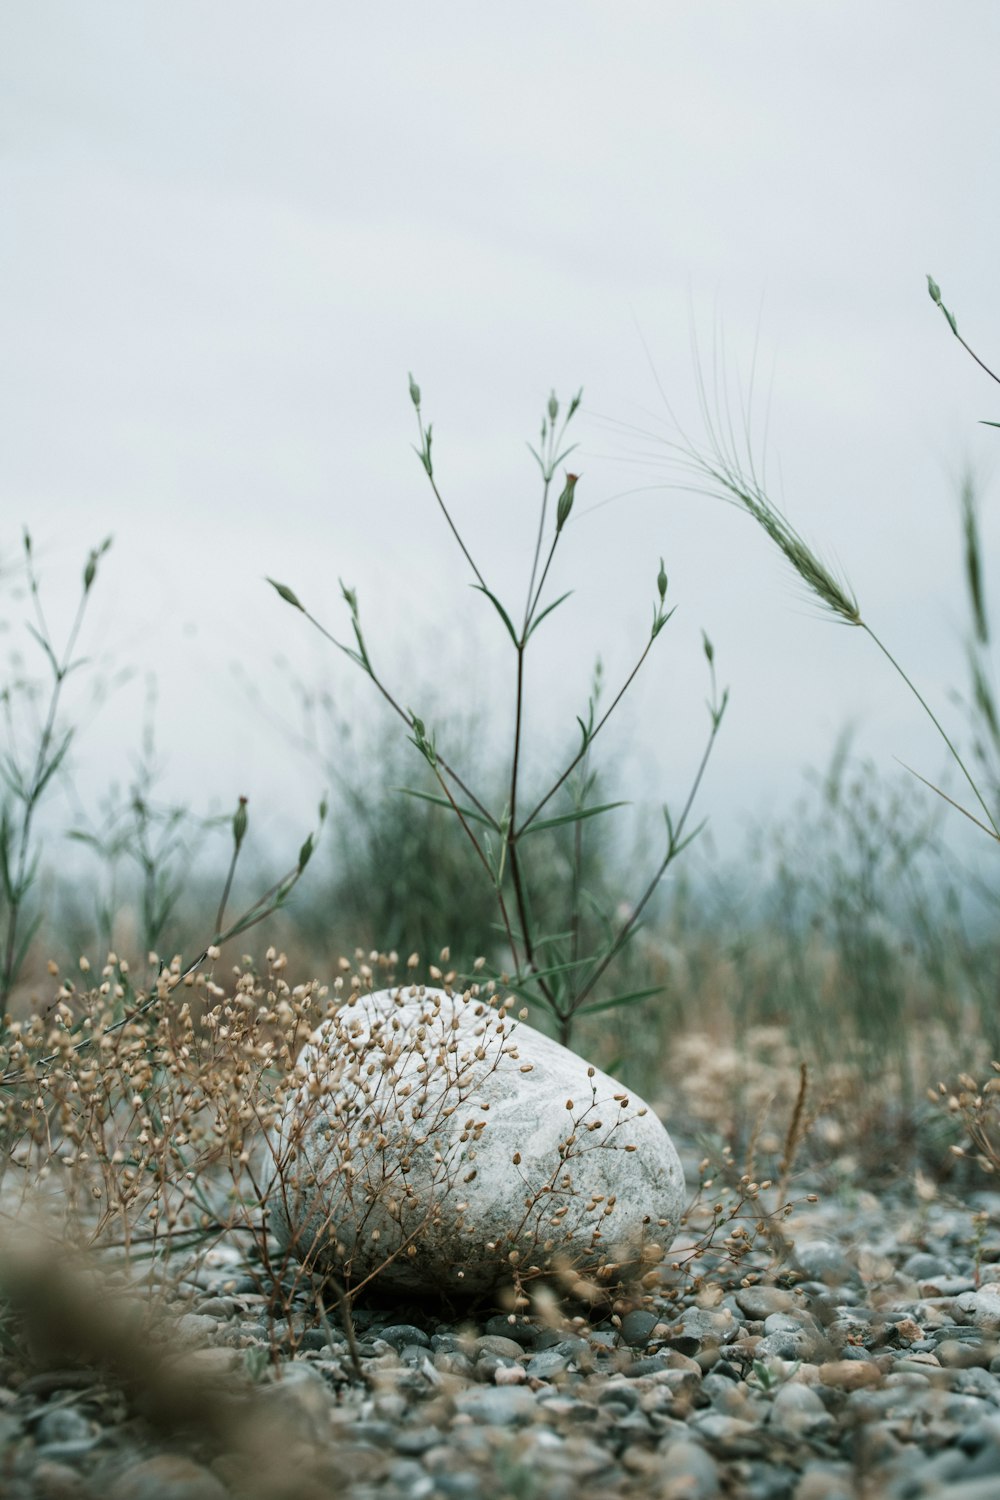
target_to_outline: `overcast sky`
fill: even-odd
[[[262,580],[275,575],[343,635],[337,577],[357,588],[372,653],[401,699],[418,710],[433,679],[449,703],[481,705],[497,744],[506,735],[510,677],[503,633],[440,519],[416,457],[406,371],[420,380],[442,491],[491,588],[521,606],[540,492],[529,453],[549,391],[586,391],[576,425],[577,504],[552,576],[552,592],[577,591],[537,636],[528,727],[572,729],[599,651],[612,687],[627,674],[648,632],[661,553],[677,609],[608,748],[643,795],[682,797],[706,731],[704,628],[733,703],[701,801],[723,845],[762,810],[789,808],[805,765],[823,765],[843,724],[857,723],[859,747],[891,772],[894,754],[934,776],[943,756],[915,706],[864,637],[821,619],[747,520],[716,502],[671,490],[667,454],[631,430],[670,433],[657,381],[692,438],[700,440],[692,333],[711,376],[714,339],[733,391],[758,361],[752,441],[791,520],[850,578],[866,615],[940,708],[962,681],[963,608],[955,494],[964,465],[980,477],[990,582],[1000,540],[995,483],[1000,393],[963,352],[926,296],[925,272],[934,273],[966,336],[988,362],[1000,362],[997,77],[1000,11],[994,0],[966,0],[947,11],[929,0],[621,3],[259,3],[31,2],[0,10],[0,521],[0,560],[15,561],[22,522],[32,529],[54,620],[67,620],[86,549],[114,533],[83,643],[96,660],[157,674],[168,789],[206,804],[248,794],[260,821],[300,828],[323,786],[250,702],[234,667],[258,683],[276,716],[294,717],[294,697],[271,662],[280,655],[364,716],[375,706]],[[78,742],[78,775],[88,796],[125,771],[141,730],[140,682],[115,696]],[[0,611],[29,652],[9,576]]]

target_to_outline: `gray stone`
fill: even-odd
[[[740,1331],[740,1325],[729,1308],[712,1310],[693,1307],[686,1310],[682,1316],[680,1324],[682,1337],[696,1339],[699,1345],[717,1346],[732,1341]],[[677,1340],[671,1340],[675,1348]]]
[[[834,1421],[817,1392],[802,1383],[789,1382],[779,1388],[773,1400],[770,1418],[771,1425],[778,1428],[792,1436],[799,1436],[827,1430],[832,1427]]]
[[[498,1315],[488,1319],[484,1326],[484,1334],[506,1337],[526,1348],[533,1348],[538,1340],[539,1330],[535,1325],[526,1319],[507,1315]]]
[[[797,1307],[797,1299],[789,1292],[776,1287],[764,1286],[752,1286],[737,1290],[735,1294],[735,1302],[742,1312],[751,1320],[764,1320],[773,1313],[788,1312]]]
[[[649,1341],[654,1328],[658,1326],[660,1319],[657,1314],[643,1309],[634,1309],[624,1316],[621,1323],[621,1335],[623,1342],[632,1347],[644,1347]]]
[[[400,1351],[409,1346],[416,1345],[424,1347],[430,1347],[430,1338],[424,1331],[412,1325],[406,1324],[384,1326],[379,1331],[379,1337],[393,1348]]]
[[[839,1245],[832,1241],[817,1239],[798,1242],[794,1248],[794,1258],[803,1274],[810,1279],[826,1285],[837,1284],[856,1278],[857,1274]]]
[[[458,1413],[471,1417],[474,1422],[487,1426],[507,1426],[529,1421],[536,1416],[538,1408],[533,1393],[521,1386],[483,1388],[461,1394],[456,1398],[455,1406]]]
[[[718,1469],[713,1459],[699,1443],[685,1439],[673,1439],[661,1451],[660,1473],[664,1482],[663,1493],[681,1500],[713,1500],[721,1493]]]
[[[976,1328],[987,1334],[994,1335],[1000,1333],[1000,1285],[988,1284],[977,1291],[962,1293],[955,1299],[956,1307],[971,1320]]]
[[[107,1500],[228,1500],[228,1494],[220,1481],[204,1467],[182,1456],[164,1454],[135,1465],[117,1477],[106,1492]]]
[[[274,1193],[272,1226],[282,1246],[352,1280],[379,1271],[385,1286],[453,1295],[486,1293],[517,1275],[562,1271],[569,1295],[576,1273],[610,1287],[658,1262],[676,1232],[684,1205],[683,1173],[672,1141],[652,1110],[613,1079],[485,999],[406,987],[354,998],[318,1030],[298,1061],[300,1086],[270,1142],[282,1191]]]
[[[528,1376],[544,1379],[550,1379],[554,1376],[565,1372],[570,1365],[571,1357],[558,1349],[549,1349],[533,1354],[526,1367]]]
[[[92,1425],[84,1415],[74,1407],[70,1406],[43,1412],[35,1427],[36,1442],[40,1445],[89,1443],[93,1436]]]

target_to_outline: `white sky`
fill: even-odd
[[[918,711],[861,635],[828,625],[806,604],[752,524],[721,504],[659,489],[587,509],[650,481],[641,445],[595,419],[644,424],[663,416],[643,339],[670,401],[698,437],[690,331],[708,363],[720,328],[730,375],[746,377],[757,341],[774,497],[854,585],[864,613],[945,710],[963,680],[956,480],[967,462],[982,478],[990,571],[1000,542],[994,479],[1000,394],[958,346],[926,296],[925,271],[987,362],[1000,362],[996,3],[8,3],[0,12],[0,559],[15,555],[23,521],[32,527],[55,617],[67,616],[88,547],[115,533],[96,596],[86,648],[158,677],[170,788],[203,804],[247,793],[260,823],[298,831],[323,789],[250,705],[231,670],[236,662],[289,714],[293,700],[271,663],[278,654],[346,694],[351,669],[261,582],[270,573],[344,633],[337,578],[357,586],[373,654],[405,703],[419,709],[423,682],[482,705],[502,741],[509,693],[504,637],[436,513],[411,444],[406,372],[413,368],[435,427],[437,477],[486,576],[522,602],[539,490],[523,440],[534,437],[549,389],[586,387],[577,427],[583,477],[552,587],[575,597],[539,632],[531,724],[568,727],[583,707],[595,653],[613,685],[629,668],[647,632],[661,552],[676,614],[609,749],[644,793],[680,798],[705,729],[703,626],[733,704],[701,802],[722,845],[765,808],[788,809],[805,765],[822,765],[847,719],[888,770],[895,754],[935,775],[943,764]],[[123,691],[91,725],[77,747],[82,786],[97,789],[124,770],[139,739],[141,690]]]

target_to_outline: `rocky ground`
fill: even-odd
[[[366,1500],[477,1500],[477,1496],[553,1500],[642,1495],[661,1500],[706,1500],[721,1495],[760,1500],[838,1500],[849,1495],[904,1500],[996,1500],[1000,1486],[1000,1194],[977,1192],[958,1202],[901,1185],[881,1195],[848,1189],[804,1207],[789,1222],[795,1257],[766,1275],[767,1254],[752,1255],[729,1284],[628,1310],[616,1325],[579,1319],[554,1326],[489,1310],[473,1323],[412,1306],[363,1306],[355,1313],[359,1375],[336,1315],[318,1319],[305,1295],[275,1322],[258,1274],[225,1246],[180,1287],[171,1337],[181,1387],[205,1395],[253,1382],[238,1422],[200,1427],[191,1410],[165,1426],[155,1396],[145,1404],[101,1370],[7,1355],[0,1363],[0,1493],[12,1500],[206,1500],[337,1495]]]

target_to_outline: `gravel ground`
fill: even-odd
[[[756,1285],[731,1285],[672,1304],[658,1298],[612,1322],[550,1325],[493,1312],[460,1323],[412,1306],[359,1308],[355,1319],[363,1379],[358,1379],[340,1326],[319,1326],[305,1303],[275,1323],[258,1279],[225,1246],[178,1291],[182,1309],[172,1335],[193,1378],[231,1386],[253,1377],[252,1424],[261,1441],[208,1444],[184,1432],[156,1433],[156,1411],[144,1411],[99,1371],[0,1361],[0,1494],[12,1500],[225,1500],[225,1496],[349,1496],[354,1500],[477,1500],[477,1496],[548,1500],[641,1495],[663,1500],[706,1500],[721,1495],[760,1500],[836,1500],[853,1495],[890,1500],[997,1500],[1000,1482],[1000,1195],[978,1191],[963,1202],[922,1201],[902,1184],[878,1197],[858,1189],[811,1205],[790,1221],[795,1259]],[[763,1253],[740,1268],[743,1277],[765,1267]]]

